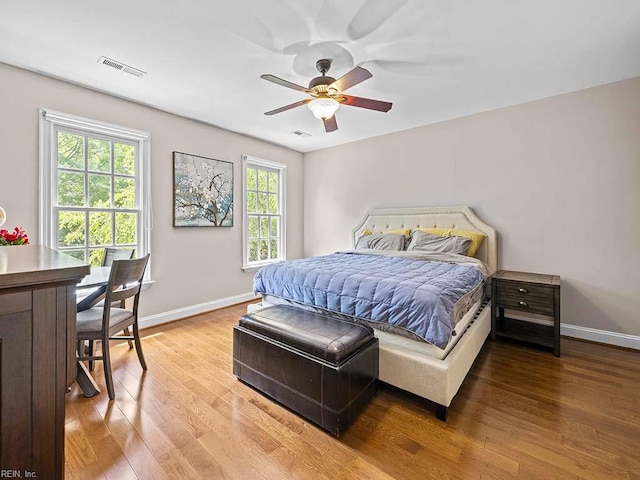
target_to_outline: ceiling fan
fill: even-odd
[[[265,115],[273,115],[303,105],[307,104],[315,117],[323,121],[325,132],[332,132],[338,129],[335,113],[341,104],[384,112],[388,112],[392,108],[392,103],[348,95],[342,92],[372,77],[369,71],[361,67],[357,66],[338,79],[325,75],[331,66],[332,59],[321,59],[316,62],[316,68],[321,74],[310,81],[308,88],[293,83],[270,74],[261,75],[262,79],[308,94],[312,97],[266,112]]]

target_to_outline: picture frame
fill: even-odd
[[[233,227],[233,163],[225,161],[174,151],[173,156],[174,190],[174,204],[173,227]]]

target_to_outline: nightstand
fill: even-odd
[[[560,356],[560,277],[555,275],[500,270],[491,277],[491,288],[492,292],[491,303],[491,339],[506,338],[552,348],[555,356]],[[505,309],[512,311],[514,315],[525,319],[505,317]],[[540,318],[547,321],[539,322]]]

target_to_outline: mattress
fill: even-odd
[[[456,325],[450,340],[444,348],[440,348],[428,342],[414,339],[401,335],[390,332],[380,330],[375,324],[370,324],[374,329],[374,335],[387,345],[392,345],[401,348],[406,351],[420,355],[425,355],[434,359],[443,360],[448,355],[471,325],[479,312],[486,307],[486,300],[481,299],[474,303],[464,316],[460,320]],[[249,311],[271,305],[288,305],[320,313],[325,313],[333,314],[320,308],[264,294],[262,304],[257,304],[249,305]],[[339,317],[348,319],[348,317],[340,315]]]
[[[427,254],[423,252],[376,252],[368,250],[364,252],[357,251],[339,252],[334,254],[283,262],[263,267],[254,277],[254,292],[318,307],[325,311],[348,316],[357,322],[369,323],[373,327],[418,340],[426,341],[444,349],[451,339],[456,323],[482,295],[484,283],[483,269],[469,262],[470,258],[459,255]]]

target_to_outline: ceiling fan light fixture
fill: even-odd
[[[270,74],[262,74],[261,78],[268,81],[297,91],[305,93],[311,97],[267,112],[264,115],[274,115],[307,104],[310,110],[316,118],[322,120],[325,133],[335,132],[338,128],[335,114],[341,104],[349,106],[382,112],[388,112],[392,107],[393,103],[348,95],[344,95],[344,91],[372,77],[369,71],[359,66],[355,67],[337,79],[325,75],[331,65],[331,59],[324,58],[315,63],[321,75],[312,79],[307,88]]]
[[[308,107],[316,118],[321,119],[328,119],[332,117],[339,108],[339,102],[331,98],[316,98],[308,103]]]

